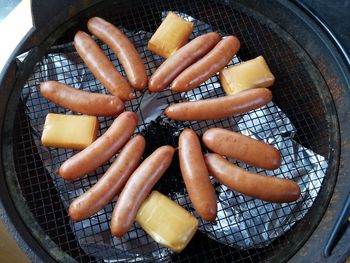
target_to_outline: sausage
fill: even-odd
[[[110,228],[113,236],[120,237],[130,229],[136,217],[137,212],[142,203],[146,198],[152,188],[168,168],[171,163],[175,150],[172,146],[162,146],[156,150],[147,158],[140,165],[131,176],[121,193],[113,210]]]
[[[257,174],[255,173],[249,172],[229,162],[217,154],[206,154],[204,158],[210,174],[221,183],[231,189],[251,197],[260,199],[264,201],[276,203],[283,203],[295,201],[299,199],[301,192],[300,188],[297,183],[291,180]]]
[[[112,24],[99,17],[94,17],[89,20],[87,24],[89,31],[108,45],[116,55],[118,59],[121,63],[126,72],[128,79],[130,83],[135,89],[139,90],[143,90],[147,85],[148,80],[146,70],[143,62],[138,52],[131,41],[127,37],[125,34]]]
[[[91,37],[86,32],[78,31],[74,38],[74,45],[79,55],[86,64],[92,73],[102,84],[112,94],[116,96],[125,101],[133,99],[135,96],[132,92],[132,90],[128,83],[124,78],[118,71],[102,50]]]
[[[191,201],[196,211],[204,220],[214,222],[217,214],[217,206],[215,190],[210,180],[208,171],[205,164],[199,140],[195,132],[190,129],[186,129],[180,134],[179,141],[179,159],[181,172]]]
[[[107,161],[129,140],[137,125],[138,120],[137,115],[133,112],[124,112],[119,115],[105,133],[90,145],[64,162],[58,170],[58,175],[67,180],[73,180],[84,176],[88,173],[93,171]]]
[[[204,143],[208,148],[214,152],[234,159],[239,160],[251,165],[261,168],[271,170],[277,169],[281,163],[281,156],[279,150],[274,147],[270,145],[241,134],[231,131],[226,130],[221,128],[211,128],[206,131],[203,135],[202,139]]]
[[[229,117],[247,112],[261,107],[272,100],[272,95],[271,91],[265,88],[260,88],[256,89],[250,89],[231,96],[227,96],[216,98],[202,100],[200,101],[186,102],[174,104],[166,108],[165,114],[168,118],[179,121],[196,120],[209,120],[218,119],[226,117]]]
[[[124,111],[124,103],[117,97],[110,95],[94,93],[89,92],[77,89],[56,81],[46,81],[41,83],[40,84],[40,91],[42,96],[59,106],[73,111],[89,115],[98,116],[103,116],[107,117],[111,116],[115,116],[119,114]]]
[[[220,34],[215,32],[211,32],[200,36],[191,41],[187,44],[178,50],[171,56],[163,62],[160,66],[153,74],[149,80],[148,89],[152,92],[158,92],[166,88],[182,71],[202,57],[206,54],[219,42],[221,38]]]
[[[207,80],[217,72],[224,68],[233,57],[238,51],[240,47],[240,42],[237,37],[233,36],[229,36],[224,38],[206,55],[194,64],[186,69],[179,75],[175,79],[171,84],[171,90],[174,92],[185,92],[195,88]]]
[[[69,207],[68,213],[71,219],[75,221],[81,221],[91,216],[107,205],[122,189],[132,173],[137,167],[140,161],[145,148],[145,140],[141,135],[137,135],[128,142],[123,148],[115,160],[103,176],[99,179],[97,183],[86,192],[74,200]]]

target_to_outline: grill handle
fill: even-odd
[[[333,229],[331,233],[323,250],[323,255],[325,258],[329,257],[335,245],[339,239],[341,235],[341,231],[347,222],[347,219],[350,215],[350,191],[345,202],[342,210],[338,217]]]

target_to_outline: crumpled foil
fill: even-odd
[[[293,140],[296,130],[290,119],[272,101],[268,105],[242,115],[217,121],[188,122],[188,125],[193,126],[199,135],[210,127],[225,127],[273,145],[281,151],[282,161],[281,167],[273,171],[266,171],[232,160],[237,165],[254,172],[293,180],[298,183],[301,189],[301,197],[298,201],[286,204],[272,204],[248,197],[233,191],[211,179],[215,184],[218,197],[218,212],[216,224],[212,224],[201,220],[192,207],[186,192],[172,195],[173,199],[194,213],[200,221],[199,231],[222,244],[242,249],[265,246],[287,231],[306,214],[316,198],[327,169],[327,162],[325,158],[304,147]],[[106,93],[105,89],[95,79],[75,52],[71,42],[62,46],[52,47],[50,51],[36,66],[23,91],[22,96],[33,131],[34,139],[43,162],[50,173],[66,209],[72,200],[90,188],[108,168],[111,162],[102,166],[88,176],[73,182],[68,182],[54,175],[60,164],[76,152],[72,150],[42,147],[40,140],[46,115],[50,112],[70,114],[69,110],[60,108],[42,97],[38,89],[40,81],[57,80],[80,89],[96,92]],[[136,224],[124,237],[118,239],[111,236],[108,226],[115,200],[89,219],[79,222],[69,222],[81,247],[86,253],[106,262],[168,261],[172,253],[169,249],[163,248],[154,241]],[[162,115],[164,108],[174,101],[198,100],[224,95],[217,74],[198,88],[188,92],[174,95],[168,90],[158,93],[150,94],[147,90],[143,93],[137,92],[137,98],[126,105],[127,109],[135,111],[143,121],[137,130],[140,131],[151,121]],[[147,50],[147,43],[152,34],[148,32],[133,32],[122,29],[135,44],[148,70],[148,75],[163,62],[161,58]],[[185,14],[178,14],[196,24],[191,38],[213,30],[210,26]],[[125,72],[114,55],[105,45],[100,45],[119,71],[125,76]],[[114,118],[100,118],[101,134],[107,129]],[[230,64],[241,63],[236,55]],[[163,19],[167,12],[163,12]]]

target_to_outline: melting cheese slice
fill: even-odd
[[[98,120],[96,116],[74,115],[69,115],[49,113],[46,117],[43,132],[41,139],[43,145],[49,147],[67,148],[79,150],[86,148],[89,145],[96,139],[99,126]]]
[[[144,201],[137,214],[136,221],[155,241],[164,246],[167,247],[176,252],[181,252],[186,246],[192,238],[198,227],[198,220],[190,213],[178,204],[162,194],[154,190],[149,197]]]
[[[256,58],[221,70],[219,75],[220,81],[227,95],[232,95],[247,89],[254,88],[266,88],[274,84],[275,78],[271,72],[265,60],[262,56]]]
[[[173,13],[169,12],[167,16],[163,21],[151,38],[148,43],[148,49],[152,51],[162,57],[167,58],[172,55],[175,51],[184,45],[187,41],[193,29],[193,23],[187,21]]]

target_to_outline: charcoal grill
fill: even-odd
[[[133,0],[129,1],[76,1],[51,16],[51,23],[40,16],[35,16],[39,9],[34,5],[34,14],[36,29],[29,33],[18,48],[1,76],[0,103],[1,166],[0,175],[1,199],[11,219],[24,238],[45,261],[61,261],[98,262],[112,258],[114,253],[126,253],[118,251],[99,251],[105,258],[96,257],[95,253],[87,253],[80,246],[74,229],[70,226],[67,212],[50,172],[45,165],[42,152],[35,142],[35,136],[39,136],[45,119],[44,109],[63,113],[67,111],[38,100],[31,100],[36,111],[34,120],[29,118],[25,95],[32,92],[26,83],[30,80],[38,84],[41,79],[31,78],[35,65],[52,52],[72,52],[71,42],[76,30],[86,30],[86,21],[93,16],[100,16],[127,30],[154,32],[161,21],[161,12],[169,10],[185,13],[212,26],[214,30],[235,35],[241,40],[241,48],[238,55],[241,60],[248,60],[263,54],[277,79],[272,89],[275,103],[285,112],[297,129],[295,141],[325,157],[329,165],[315,202],[304,218],[298,221],[291,229],[268,245],[244,250],[224,245],[198,232],[185,251],[170,258],[175,262],[230,262],[285,261],[291,258],[303,245],[318,227],[325,227],[321,220],[330,216],[326,211],[331,197],[334,204],[327,209],[332,212],[340,211],[340,198],[344,198],[349,180],[345,175],[350,165],[344,161],[349,155],[348,138],[349,118],[346,118],[349,107],[349,64],[344,58],[343,51],[312,17],[306,14],[299,3],[280,1],[211,1],[207,0],[193,1],[162,1],[158,0],[146,1]],[[172,135],[175,129],[190,127],[199,133],[203,127],[194,121],[160,129],[155,134],[150,127],[155,124],[143,121],[138,128],[148,139],[147,156],[155,147],[166,144],[177,146],[177,137]],[[155,188],[166,193],[183,188],[182,180],[172,180],[168,174]],[[103,167],[83,180],[90,186],[105,171]],[[126,110],[136,111],[144,95],[140,92],[135,102],[127,104]],[[180,175],[176,158],[167,173],[175,177]],[[171,94],[165,95],[169,104],[177,102],[178,96]],[[17,60],[16,56],[28,51],[23,61]],[[108,222],[107,215],[105,221],[90,222],[97,225]],[[218,88],[216,96],[224,95],[222,90]],[[221,119],[215,123],[222,126],[226,125]],[[62,154],[62,159],[66,158],[68,151]],[[102,119],[106,125],[111,119]],[[93,78],[91,74],[86,78]],[[112,54],[108,55],[115,60]]]

